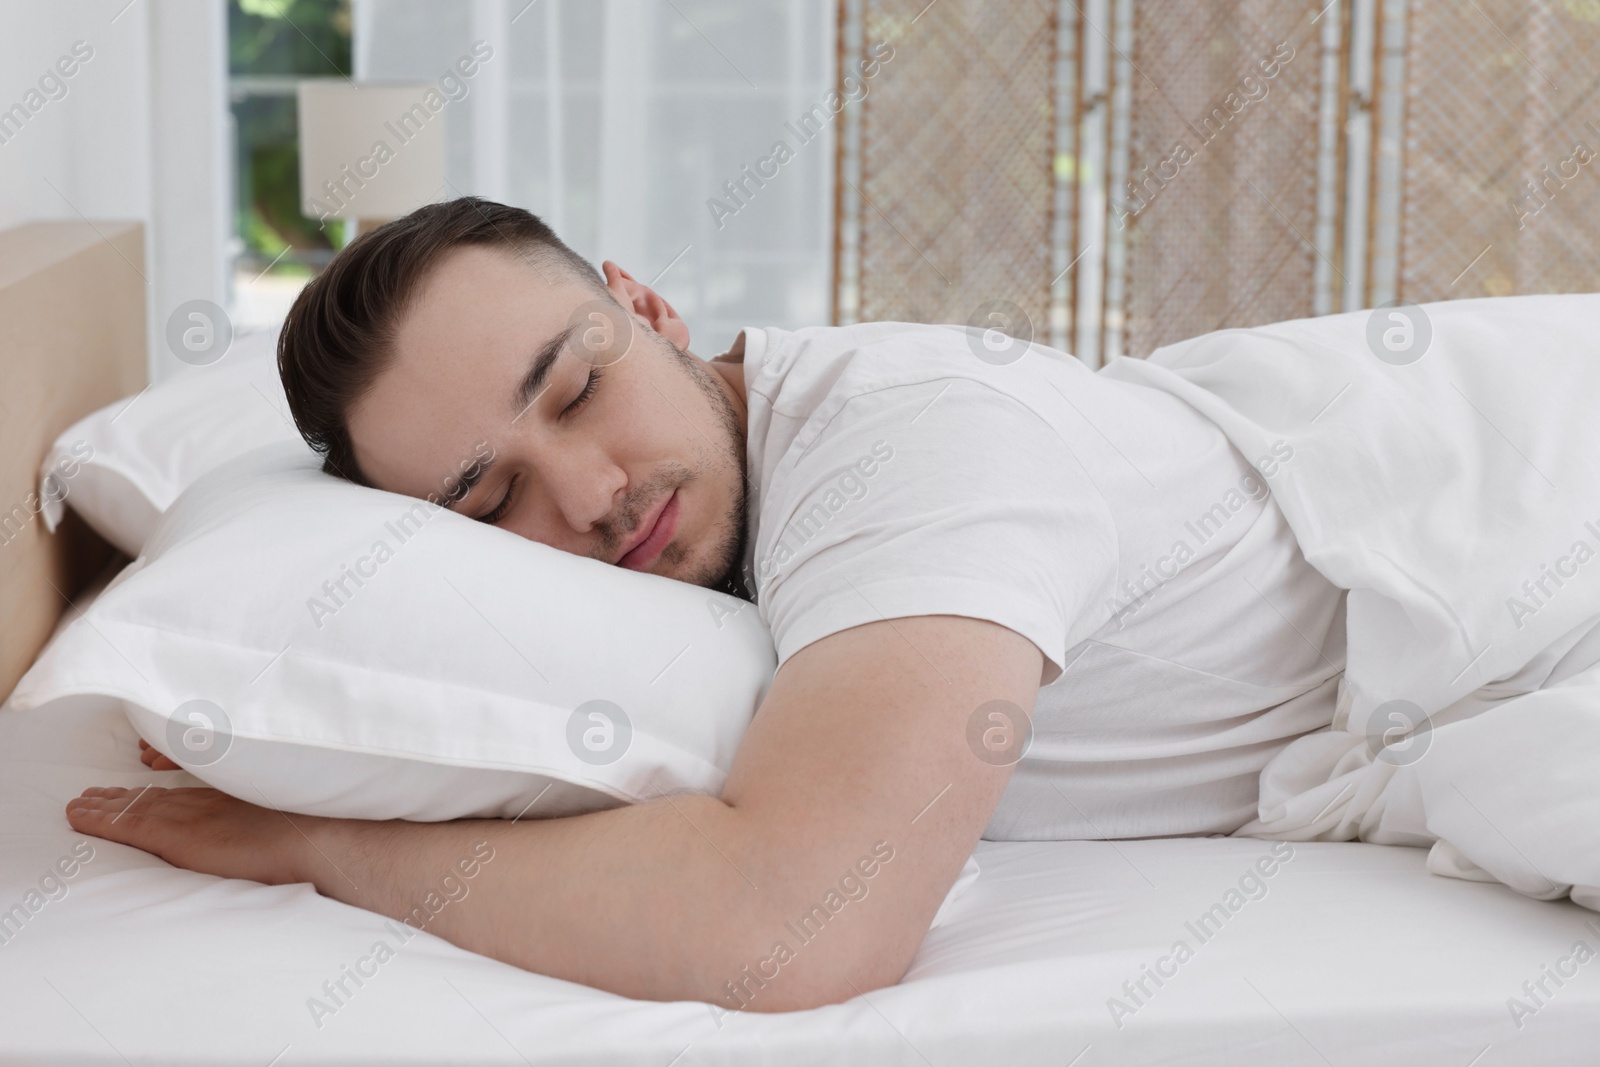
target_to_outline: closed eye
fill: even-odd
[[[510,479],[505,493],[493,510],[486,514],[478,517],[478,521],[490,524],[495,524],[503,518],[509,509],[520,474],[516,474]]]
[[[600,368],[593,368],[583,389],[563,411],[561,417],[564,418],[570,415],[587,403],[594,393],[598,382],[601,376]]]
[[[499,503],[488,513],[479,517],[477,521],[492,525],[503,519],[513,501],[514,493],[521,474],[512,477]],[[577,411],[591,399],[596,389],[601,373],[600,368],[593,368],[584,387],[574,399],[562,412],[560,417],[565,418]]]

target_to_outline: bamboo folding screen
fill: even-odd
[[[1407,301],[1600,288],[1600,78],[1600,0],[1304,0],[840,0],[840,80],[864,55],[893,53],[842,116],[836,170],[834,320],[898,319],[992,325],[1070,350],[1094,366],[1117,354],[1145,356],[1161,345],[1207,331]]]
[[[1474,0],[1487,17],[1459,18],[1453,5],[1413,2],[1407,52],[1407,115],[1399,273],[1401,291],[1415,301],[1454,295],[1500,295],[1516,292],[1557,292],[1600,289],[1600,147],[1600,1],[1572,0],[1531,6],[1517,0]],[[1467,262],[1482,254],[1465,279],[1454,281]]]
[[[888,39],[894,51],[863,100],[858,123],[859,177],[840,173],[839,201],[850,195],[860,219],[859,272],[868,283],[855,304],[858,319],[966,320],[974,293],[1012,296],[1042,322],[1050,265],[1050,229],[1056,189],[1052,176],[1055,0],[1013,0],[975,5],[953,0],[947,13],[933,7],[913,24],[901,5],[874,3],[864,12],[864,46]]]

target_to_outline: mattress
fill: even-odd
[[[393,1064],[882,1065],[1389,1064],[1488,1067],[1499,1064],[1591,1064],[1600,1009],[1600,916],[1567,902],[1536,902],[1502,886],[1429,876],[1423,850],[1354,843],[1280,843],[1223,837],[1102,842],[980,842],[976,854],[983,872],[924,943],[902,983],[834,1006],[794,1013],[723,1013],[698,1002],[641,1002],[519,970],[318,895],[307,885],[269,887],[180,871],[141,851],[73,833],[63,804],[87,785],[198,784],[183,772],[150,773],[138,761],[137,737],[118,707],[98,699],[72,699],[28,712],[0,711],[0,1064]],[[65,858],[74,875],[51,877]]]

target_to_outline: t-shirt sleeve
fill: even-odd
[[[886,387],[852,397],[823,425],[805,428],[774,471],[764,505],[754,564],[761,608],[772,630],[780,665],[801,648],[825,636],[873,621],[920,615],[946,614],[990,620],[1030,639],[1046,657],[1045,685],[1062,671],[1065,651],[1099,628],[1110,615],[1118,558],[1115,526],[1109,507],[1066,441],[1021,400],[978,380],[953,377]]]

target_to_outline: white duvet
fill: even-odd
[[[1215,420],[1244,455],[1260,455],[1282,440],[1294,455],[1269,480],[1307,560],[1348,593],[1348,663],[1332,728],[1303,737],[1282,750],[1262,773],[1259,817],[1237,832],[1249,836],[1431,845],[1428,868],[1438,874],[1506,884],[1531,897],[1571,899],[1600,910],[1600,581],[1600,294],[1453,301],[1421,305],[1421,312],[1366,311],[1208,335],[1159,349],[1148,361],[1120,360],[1103,373],[1167,389]]]

